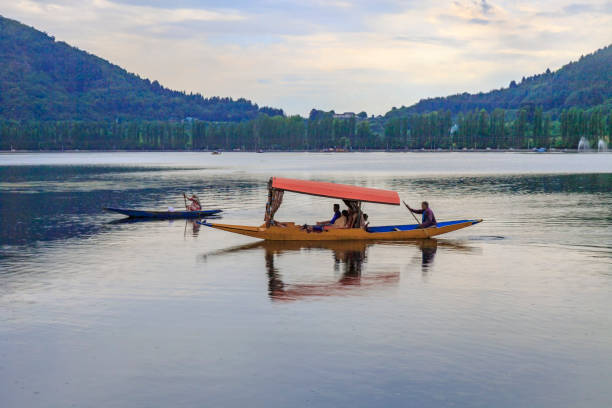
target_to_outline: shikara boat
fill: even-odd
[[[361,228],[357,223],[354,228],[331,229],[320,232],[311,232],[292,222],[278,222],[274,220],[274,215],[281,204],[284,191],[338,199],[342,199],[351,210],[360,215],[355,218],[361,220],[361,202],[391,205],[400,205],[400,198],[397,192],[393,191],[331,183],[272,177],[268,184],[268,200],[263,226],[249,226],[212,223],[204,221],[200,224],[214,228],[260,239],[278,241],[330,241],[353,240],[407,240],[428,238],[464,228],[479,223],[482,219],[470,220],[460,220],[440,222],[435,226],[427,228],[420,228],[418,224],[404,224]]]
[[[131,218],[143,218],[166,219],[202,218],[220,213],[222,210],[218,209],[194,211],[162,211],[140,210],[126,209],[107,207],[104,210],[121,214]]]

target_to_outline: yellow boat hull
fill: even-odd
[[[359,228],[347,229],[332,229],[321,232],[308,232],[291,223],[286,223],[286,226],[250,226],[210,223],[205,222],[201,224],[214,228],[260,239],[274,241],[335,241],[358,240],[390,240],[397,241],[402,240],[425,239],[468,227],[483,220],[463,220],[439,223],[437,227],[419,228],[414,225],[402,225],[386,227],[374,227],[367,231]]]

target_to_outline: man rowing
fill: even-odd
[[[185,199],[190,201],[191,203],[187,205],[186,203],[186,207],[187,211],[199,211],[202,209],[200,201],[196,194],[192,194],[192,196],[191,197],[187,197],[185,193],[183,193]]]
[[[434,214],[429,205],[427,201],[423,201],[421,204],[421,209],[414,209],[404,202],[404,204],[410,212],[418,214],[422,214],[422,221],[420,225],[419,223],[419,228],[426,228],[437,225],[436,219]]]

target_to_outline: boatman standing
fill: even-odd
[[[423,201],[421,204],[421,210],[411,208],[409,205],[404,202],[404,204],[410,212],[418,214],[422,214],[422,221],[420,225],[419,223],[419,228],[427,228],[432,226],[436,226],[437,224],[434,213],[429,207],[428,201]]]

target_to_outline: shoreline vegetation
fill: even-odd
[[[350,150],[336,150],[332,149],[324,150],[262,150],[258,151],[252,150],[228,150],[230,151],[215,149],[209,150],[205,149],[199,150],[180,150],[172,149],[158,150],[136,149],[121,149],[111,150],[105,149],[95,150],[81,149],[59,150],[22,150],[18,149],[10,150],[0,150],[0,154],[61,153],[170,153],[221,153],[225,154],[230,153],[320,153],[324,154],[363,153],[467,153],[508,153],[551,154],[598,153],[612,153],[612,149],[604,152],[598,152],[596,148],[588,151],[583,151],[576,149],[557,149],[553,148],[544,150],[539,150],[535,148],[529,149],[463,149],[428,149],[396,149],[392,150],[376,149]]]
[[[338,115],[333,112],[312,110],[308,119],[297,116],[270,116],[263,114],[252,120],[237,122],[211,122],[190,118],[174,121],[34,121],[0,120],[0,150],[160,150],[287,151],[352,150],[399,150],[530,149],[534,148],[557,149],[577,149],[581,139],[596,147],[601,139],[608,144],[612,138],[612,100],[611,104],[588,109],[574,108],[563,110],[557,118],[535,106],[512,110],[495,109],[492,113],[482,109],[454,115],[449,110],[389,118],[349,113]]]

